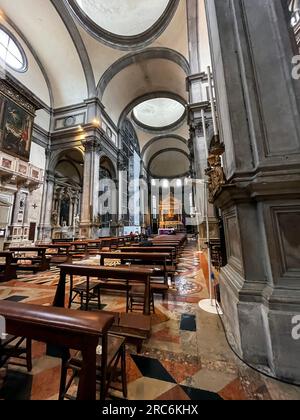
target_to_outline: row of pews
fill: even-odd
[[[177,235],[171,239],[169,236],[156,237],[150,240],[146,246],[145,243],[137,242],[140,238],[121,237],[115,238],[103,238],[95,240],[91,240],[68,242],[61,242],[49,244],[37,243],[36,246],[24,247],[12,247],[7,251],[0,253],[0,282],[5,282],[17,278],[17,271],[23,271],[42,272],[50,269],[50,264],[61,264],[63,263],[72,264],[73,261],[86,259],[94,255],[100,255],[102,260],[100,262],[103,266],[103,258],[109,258],[109,254],[115,251],[127,253],[122,261],[126,262],[137,261],[134,257],[130,258],[130,253],[147,254],[145,253],[159,254],[164,252],[170,254],[170,258],[167,259],[167,264],[163,256],[158,255],[158,260],[154,260],[155,255],[153,255],[153,262],[157,263],[161,262],[165,272],[168,265],[170,270],[170,274],[172,274],[172,268],[177,262],[180,251],[184,245],[186,239],[186,235]],[[151,260],[151,256],[144,255],[141,261],[144,264]]]
[[[15,336],[48,343],[48,355],[59,355],[62,359],[62,373],[60,391],[60,399],[64,399],[68,366],[74,366],[74,360],[70,359],[70,350],[81,351],[79,380],[77,400],[94,400],[96,396],[96,383],[100,368],[101,379],[100,398],[105,400],[109,387],[109,358],[112,337],[119,337],[121,350],[127,342],[135,344],[139,353],[142,348],[142,343],[151,335],[151,308],[154,312],[154,294],[159,293],[167,293],[176,271],[179,258],[187,240],[187,235],[161,236],[137,242],[131,238],[107,238],[95,240],[38,244],[34,247],[22,248],[12,248],[0,255],[7,263],[1,266],[3,278],[10,279],[15,277],[18,270],[24,269],[23,261],[29,261],[28,268],[35,272],[48,270],[51,264],[58,264],[60,271],[59,279],[52,308],[42,306],[0,301],[0,314],[6,318],[7,333]],[[91,291],[105,294],[114,291],[125,291],[127,302],[126,313],[98,311],[90,311],[89,296]],[[135,289],[142,287],[142,313],[133,313],[129,311],[128,298],[133,299],[135,295]],[[72,310],[72,293],[75,288],[81,290],[83,301],[80,310]],[[102,356],[96,356],[96,350],[100,342],[102,347]],[[89,265],[89,261],[79,262],[93,255],[93,265]],[[126,381],[123,377],[123,394],[126,395]],[[122,355],[122,369],[126,371],[124,367],[125,360]],[[77,278],[82,282],[78,287]],[[0,362],[1,360],[1,341],[0,343]],[[95,266],[95,259],[99,261]]]

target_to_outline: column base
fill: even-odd
[[[99,237],[99,225],[87,224],[81,224],[80,227],[80,237],[86,239],[98,239]]]
[[[297,341],[293,335],[293,318],[300,315],[300,295],[291,290],[277,290],[260,283],[248,283],[229,265],[221,269],[220,284],[222,304],[221,305],[224,312],[223,318],[228,338],[235,350],[243,360],[254,367],[279,379],[299,384],[300,378],[299,356],[300,352],[300,327],[298,328],[299,336]]]

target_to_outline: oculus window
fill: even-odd
[[[0,57],[1,63],[3,67],[7,66],[11,69],[18,72],[25,72],[27,69],[27,61],[26,56],[22,48],[14,36],[8,31],[4,28],[0,26]]]

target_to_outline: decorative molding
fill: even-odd
[[[18,105],[28,112],[32,117],[34,117],[37,109],[40,109],[40,104],[30,95],[28,91],[15,85],[13,81],[8,79],[4,80],[0,79],[0,92],[5,96],[13,101]]]
[[[37,144],[41,146],[46,149],[47,149],[50,143],[50,133],[43,129],[39,126],[35,124],[34,125],[33,130],[32,141]]]
[[[160,17],[152,26],[142,33],[132,36],[123,36],[112,33],[102,28],[93,21],[80,7],[75,0],[64,0],[65,5],[68,7],[72,14],[85,30],[91,35],[99,41],[113,48],[125,51],[144,48],[154,42],[165,30],[172,20],[178,8],[180,0],[169,0],[168,6]]]

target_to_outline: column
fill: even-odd
[[[187,0],[188,29],[189,37],[189,53],[191,69],[191,73],[187,79],[187,83],[189,95],[188,117],[188,121],[190,128],[190,136],[188,144],[192,163],[191,172],[197,180],[207,180],[206,171],[208,164],[207,160],[208,146],[208,142],[213,135],[212,127],[211,108],[208,95],[208,77],[207,72],[208,66],[211,66],[211,61],[204,0]],[[200,209],[204,207],[201,202],[195,196],[195,206],[197,209],[197,219],[199,235],[199,244],[202,248],[206,248],[207,236],[207,229],[205,220],[199,215]],[[209,203],[209,225],[211,238],[219,238],[219,233],[218,220],[216,219],[213,205]],[[203,122],[202,113],[204,113],[206,126],[203,128]],[[204,134],[205,129],[208,136],[206,142]]]
[[[124,193],[126,193],[125,188],[125,179],[127,185],[127,166],[123,157],[119,152],[118,161],[118,186],[119,184],[118,192],[118,198],[119,220],[124,219],[125,214],[124,213]]]
[[[98,238],[99,223],[98,218],[99,220],[99,181],[100,161],[101,145],[100,140],[93,136],[86,138],[83,142],[83,146],[85,147],[84,170],[82,202],[81,219],[81,236],[85,238]]]
[[[299,361],[300,341],[294,339],[292,334],[294,317],[299,316],[300,300],[300,266],[299,249],[300,227],[300,121],[299,117],[300,103],[300,83],[292,78],[293,46],[286,17],[287,2],[270,0],[255,0],[240,2],[231,2],[231,8],[222,0],[207,0],[206,4],[216,89],[221,136],[225,146],[224,167],[227,183],[214,191],[213,197],[215,204],[223,211],[229,264],[221,272],[221,293],[225,324],[239,354],[249,363],[263,366],[279,378],[300,382],[300,368]],[[218,176],[216,172],[214,176],[217,184]]]
[[[45,174],[43,193],[42,199],[40,216],[40,220],[38,228],[38,240],[46,242],[51,241],[51,226],[52,210],[52,206],[54,190],[54,184],[55,180],[54,173],[49,170],[50,159],[51,157],[51,152],[50,148],[45,150],[46,159]]]

